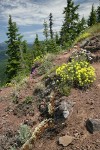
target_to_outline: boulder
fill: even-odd
[[[93,132],[98,131],[100,131],[100,119],[93,119],[89,118],[91,119],[87,119],[86,123],[86,127],[89,132],[93,134]]]

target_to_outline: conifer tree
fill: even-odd
[[[52,30],[53,22],[53,18],[52,13],[50,13],[49,18],[49,22],[50,34],[50,38],[53,39],[53,28]]]
[[[48,35],[49,37],[48,30],[48,25],[46,21],[44,19],[44,25],[43,23],[44,29],[43,33],[46,39],[47,42],[48,39]]]
[[[94,5],[92,5],[92,6],[89,18],[88,19],[88,26],[90,26],[94,25],[97,21],[95,20],[97,20],[96,17],[96,11],[94,7]]]
[[[47,43],[47,52],[52,53],[56,53],[58,51],[57,46],[55,39],[50,39]]]
[[[24,53],[28,52],[27,51],[27,43],[25,39],[22,43],[23,54]]]
[[[11,79],[15,76],[16,76],[17,73],[20,67],[20,61],[21,57],[20,52],[20,47],[22,36],[18,33],[18,29],[15,22],[12,21],[12,19],[11,15],[9,15],[8,26],[8,31],[7,33],[8,41],[6,41],[6,42],[8,46],[7,51],[8,59],[8,63],[6,69],[6,73],[8,78],[8,82],[12,80]]]
[[[36,36],[33,46],[33,54],[35,59],[38,55],[39,56],[43,55],[43,49],[38,37],[38,34],[36,34]]]
[[[57,32],[56,31],[55,38],[56,44],[59,44],[59,36]]]
[[[100,23],[100,6],[98,6],[97,9],[97,22]]]
[[[77,30],[79,18],[79,14],[77,12],[79,5],[77,5],[75,6],[73,1],[71,0],[67,0],[67,5],[64,9],[63,13],[65,16],[64,15],[64,20],[61,30],[60,34],[61,36],[60,40],[62,45],[65,45],[69,47],[75,39],[78,34]]]
[[[79,23],[78,28],[78,33],[79,33],[83,32],[86,28],[87,26],[86,21],[84,17],[83,16]]]

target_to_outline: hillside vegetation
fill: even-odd
[[[95,11],[94,5],[93,5],[87,22],[84,17],[80,19],[78,12],[79,5],[75,5],[72,0],[67,0],[67,6],[65,7],[63,12],[64,16],[64,20],[60,32],[60,34],[53,31],[53,16],[51,12],[49,15],[49,24],[45,19],[43,24],[44,28],[43,34],[46,40],[42,41],[39,41],[39,37],[37,33],[31,50],[27,45],[27,41],[24,40],[18,30],[17,24],[12,20],[12,16],[9,14],[7,37],[7,47],[6,56],[4,51],[0,51],[1,56],[0,71],[1,83],[2,87],[0,89],[0,150],[50,150],[100,150],[100,101],[100,17],[99,12],[100,8],[99,5]]]
[[[98,29],[98,32],[89,36],[87,41],[87,37],[80,40],[76,43],[75,47],[73,47],[69,50],[54,54],[47,54],[42,57],[36,57],[33,63],[34,65],[38,64],[38,67],[36,67],[34,72],[30,76],[26,76],[25,78],[19,76],[13,79],[11,83],[8,84],[6,88],[2,89],[0,95],[0,104],[2,108],[1,112],[2,123],[1,121],[2,127],[0,130],[2,136],[1,145],[2,149],[7,149],[11,150],[14,149],[29,150],[30,145],[35,150],[47,150],[51,148],[52,150],[61,149],[68,150],[75,149],[86,149],[88,146],[88,149],[99,150],[100,148],[98,141],[100,137],[100,133],[97,131],[93,131],[93,134],[90,134],[92,129],[90,129],[88,133],[86,126],[86,122],[90,117],[99,119],[100,115],[99,111],[100,103],[99,99],[100,97],[100,92],[99,94],[100,87],[99,83],[100,77],[100,33]],[[71,138],[70,144],[60,141],[60,138],[64,138],[65,135],[68,141]],[[83,34],[87,32],[88,33],[92,30],[88,29]],[[89,50],[84,49],[84,47],[89,47]],[[9,130],[5,127],[9,125]],[[96,44],[98,47],[94,48]],[[32,146],[30,142],[34,143]],[[3,119],[2,116],[6,116]],[[5,123],[2,122],[5,120]]]

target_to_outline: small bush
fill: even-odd
[[[31,137],[31,133],[30,128],[26,125],[21,125],[19,131],[19,137],[18,137],[22,144],[23,144]]]
[[[71,91],[71,86],[70,86],[65,82],[61,82],[59,83],[58,84],[58,90],[61,95],[65,96],[69,96],[69,95]]]
[[[78,51],[73,52],[70,58],[69,59],[70,63],[72,60],[79,61],[83,61],[92,62],[92,58],[93,60],[91,52],[83,49],[79,50],[81,51],[76,50]]]
[[[39,63],[39,64],[43,62],[43,60],[42,56],[38,56],[34,59],[33,64]]]
[[[53,65],[51,64],[53,63],[47,60],[43,60],[45,61],[38,67],[38,74],[41,75],[45,74],[46,73],[51,69]]]
[[[33,99],[33,97],[31,96],[27,96],[25,99],[25,103],[27,104],[32,103]]]
[[[62,80],[62,81],[66,82],[65,81],[70,84],[75,85],[81,87],[88,87],[95,79],[95,71],[93,67],[91,66],[90,65],[88,62],[84,61],[76,62],[74,60],[70,63],[61,65],[61,66],[56,69],[56,74],[60,76]]]

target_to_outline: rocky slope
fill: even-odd
[[[72,56],[74,51],[78,51],[78,52],[82,49],[90,50],[92,52],[91,56],[93,57],[92,65],[96,71],[96,80],[90,88],[86,90],[82,90],[75,88],[72,89],[69,96],[63,96],[56,93],[54,95],[54,102],[56,111],[54,116],[55,122],[52,126],[43,132],[39,137],[34,144],[34,150],[50,150],[48,149],[55,150],[100,150],[100,131],[94,131],[92,135],[86,128],[86,122],[88,118],[100,119],[100,80],[100,36],[98,35],[80,43],[70,50],[70,52],[65,52],[57,56],[53,63],[56,65],[61,64],[68,61]],[[33,132],[35,128],[42,120],[50,117],[46,109],[46,105],[50,99],[50,95],[51,89],[49,85],[44,87],[41,83],[44,76],[34,76],[34,79],[28,79],[24,86],[19,90],[14,89],[14,87],[8,87],[0,90],[0,134],[1,132],[0,139],[0,150],[10,150],[14,145],[17,149],[21,149],[22,144],[18,136],[18,131],[21,124],[27,124]],[[41,86],[41,90],[35,88],[38,86]],[[15,105],[12,101],[16,102]],[[61,113],[64,112],[64,114]]]

